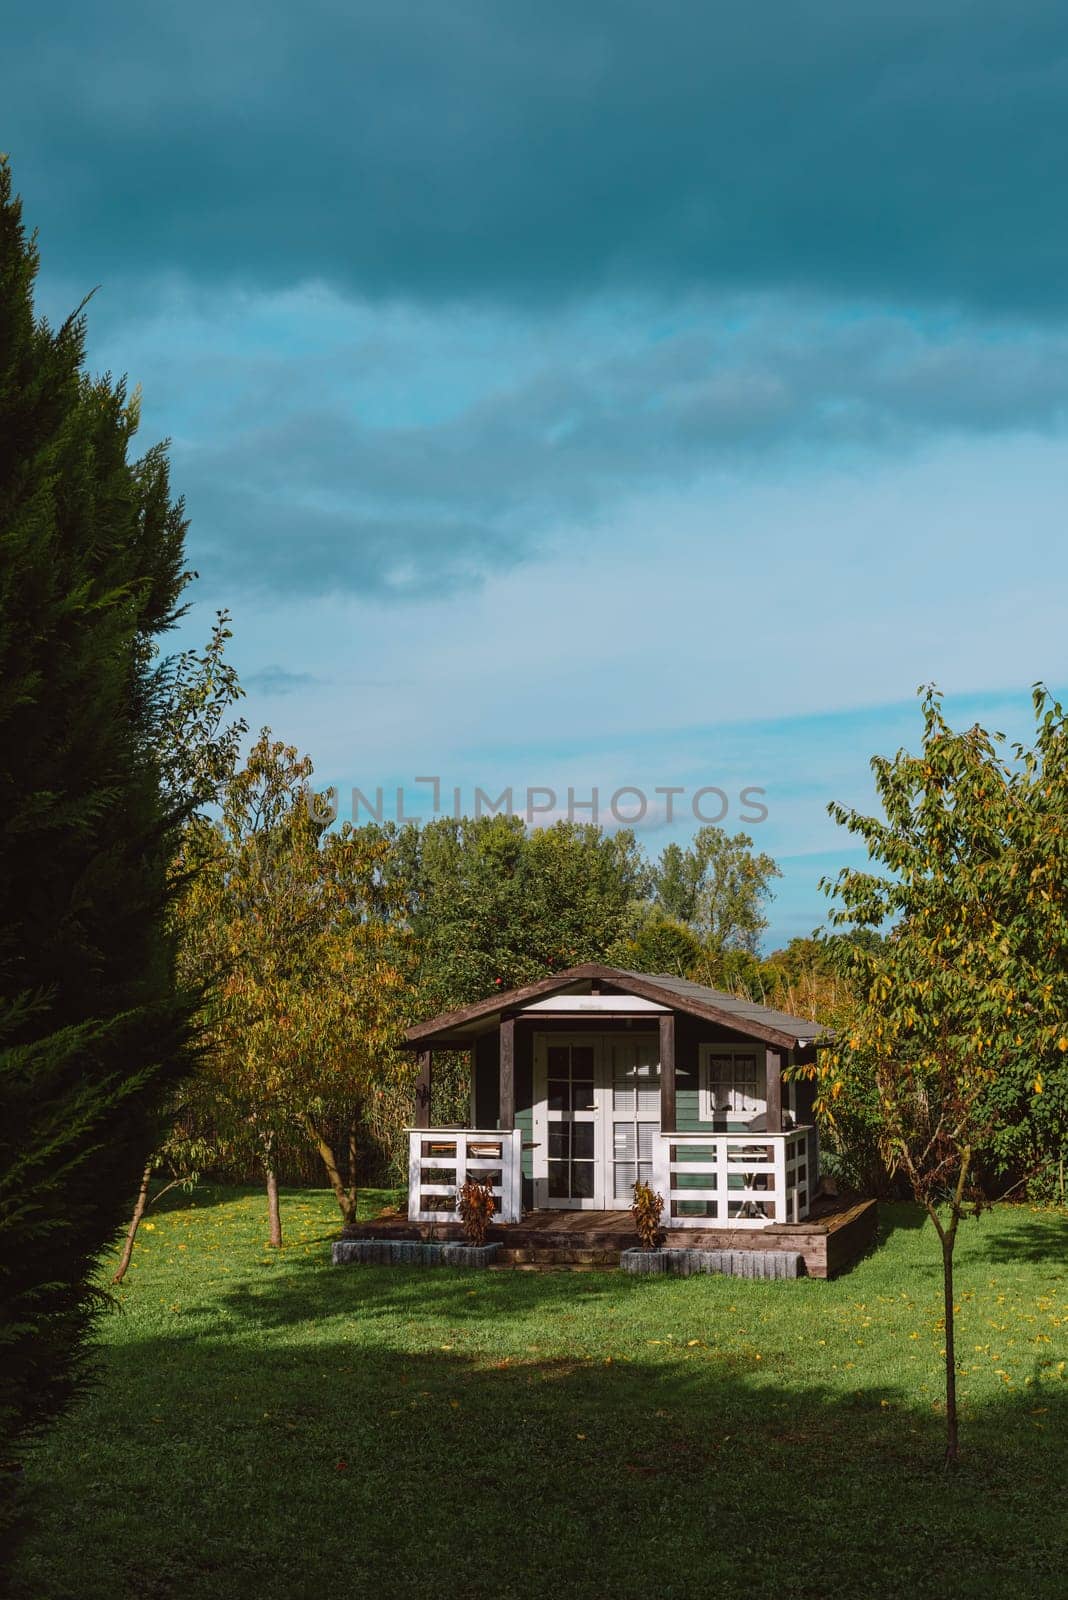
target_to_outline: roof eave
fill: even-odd
[[[629,973],[597,963],[585,963],[499,996],[494,996],[412,1026],[405,1031],[404,1042],[408,1047],[426,1046],[433,1043],[448,1044],[448,1034],[471,1033],[471,1025],[484,1021],[531,1000],[566,990],[571,984],[588,979],[598,979],[619,990],[643,996],[669,1008],[716,1024],[744,1036],[758,1039],[774,1047],[789,1050],[816,1046],[829,1036],[821,1033],[809,1038],[744,1017],[691,997],[683,997],[656,984],[655,979]]]

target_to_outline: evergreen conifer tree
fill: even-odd
[[[55,331],[34,314],[37,243],[25,233],[7,162],[0,162],[0,1463],[12,1467],[22,1441],[61,1412],[85,1374],[88,1335],[102,1299],[93,1270],[125,1216],[147,1153],[158,1137],[159,1108],[190,1060],[189,1006],[175,988],[169,877],[184,805],[160,772],[160,733],[167,716],[168,673],[159,663],[157,640],[174,621],[183,584],[184,517],[170,495],[165,448],[130,459],[138,407],[121,382],[89,378],[84,369],[84,319],[79,312]]]

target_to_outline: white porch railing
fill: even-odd
[[[458,1222],[456,1194],[469,1176],[490,1186],[497,1202],[493,1222],[517,1222],[521,1213],[521,1130],[409,1129],[408,1216],[412,1222]]]
[[[808,1215],[814,1175],[809,1173],[808,1128],[800,1128],[787,1133],[661,1133],[655,1138],[652,1187],[665,1197],[664,1226],[669,1228],[704,1227],[758,1229],[773,1223],[798,1222]]]

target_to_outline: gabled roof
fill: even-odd
[[[592,982],[625,994],[637,995],[751,1037],[788,1049],[828,1037],[828,1030],[821,1025],[682,978],[633,972],[596,963],[588,963],[559,972],[526,986],[498,994],[409,1027],[404,1038],[409,1046],[428,1046],[481,1032],[494,1024],[503,1013],[521,1010],[525,1004],[553,994],[569,992],[588,993]]]

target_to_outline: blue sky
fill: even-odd
[[[613,4],[215,4],[135,11],[104,1],[23,12],[6,26],[3,141],[43,254],[39,307],[59,318],[91,287],[89,360],[143,384],[143,438],[169,437],[199,579],[185,636],[203,638],[215,606],[230,608],[250,717],[311,752],[323,783],[391,790],[433,773],[447,790],[539,786],[607,797],[621,785],[723,787],[733,799],[746,784],[767,789],[768,820],[750,831],[783,863],[771,944],[823,919],[817,879],[847,858],[825,803],[869,803],[868,759],[917,739],[916,685],[937,680],[952,716],[1027,736],[1030,683],[1068,684],[1065,406],[1068,394],[1068,16],[1055,4],[773,4],[751,9],[613,0]],[[684,811],[671,826],[658,814],[639,831],[651,851],[689,831]]]

